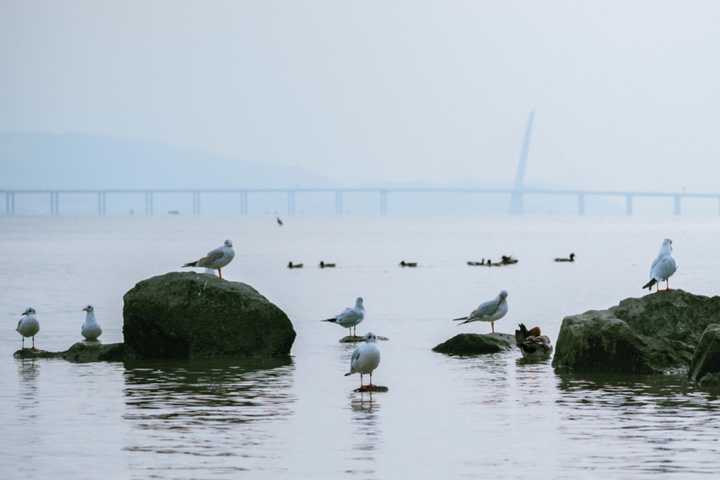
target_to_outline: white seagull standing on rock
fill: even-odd
[[[82,310],[87,312],[85,321],[81,329],[81,334],[86,340],[91,341],[96,341],[102,333],[102,329],[96,319],[94,313],[94,308],[92,305],[88,305]]]
[[[39,322],[35,316],[36,312],[34,308],[29,307],[22,314],[24,317],[18,323],[16,330],[18,332],[22,335],[22,349],[25,349],[24,344],[24,337],[32,337],[32,350],[35,351],[37,350],[34,345],[34,336],[39,332],[40,328]]]
[[[495,299],[483,303],[473,310],[469,316],[454,319],[455,321],[464,320],[459,325],[476,321],[480,321],[491,322],[492,333],[494,333],[494,321],[495,321],[505,316],[508,310],[508,304],[506,300],[508,292],[503,289]]]
[[[350,371],[344,375],[348,376],[356,373],[360,373],[361,385],[359,389],[361,392],[367,388],[377,388],[372,383],[372,373],[378,366],[380,362],[380,351],[377,345],[377,340],[376,335],[372,332],[367,332],[362,339],[363,343],[354,350],[351,359]],[[363,374],[370,374],[370,383],[366,386],[363,385]]]
[[[221,269],[230,263],[235,255],[232,242],[230,239],[224,241],[224,245],[213,250],[203,257],[196,261],[184,264],[182,267],[204,267],[210,269],[217,270],[220,279],[222,280]]]
[[[345,328],[349,328],[349,335],[356,335],[351,331],[355,327],[364,320],[365,310],[362,297],[357,297],[355,307],[347,308],[342,312],[334,317],[329,319],[323,320],[324,321],[335,323]]]
[[[652,263],[650,271],[650,281],[642,287],[651,290],[653,285],[657,284],[657,291],[659,291],[659,282],[666,281],[666,290],[671,290],[669,287],[669,277],[673,275],[677,269],[677,266],[675,260],[672,256],[672,239],[666,238],[663,242],[657,257]]]

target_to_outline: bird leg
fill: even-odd
[[[377,388],[372,382],[372,373],[370,373],[370,383],[368,384],[368,388]]]
[[[37,350],[34,345],[34,335],[32,338],[32,349],[33,351],[37,351]]]
[[[491,322],[492,333],[494,334],[495,333],[494,330],[494,322]]]
[[[218,274],[220,279],[222,279],[221,270],[221,268],[218,268]]]

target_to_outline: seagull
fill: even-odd
[[[334,317],[329,319],[323,320],[324,321],[335,323],[345,328],[349,328],[349,335],[355,335],[355,333],[351,334],[350,329],[356,326],[364,320],[365,310],[362,297],[357,297],[355,307],[347,308],[342,312]]]
[[[222,280],[221,269],[230,263],[234,257],[235,253],[233,248],[232,241],[228,239],[229,240],[225,240],[224,245],[211,251],[205,256],[196,261],[184,264],[182,267],[202,267],[219,270],[218,271],[219,278]]]
[[[666,281],[666,290],[671,290],[669,286],[669,277],[673,275],[677,269],[676,263],[672,255],[672,240],[668,238],[664,239],[660,250],[657,257],[652,263],[650,271],[650,281],[642,287],[651,290],[653,285],[657,284],[657,291],[659,291],[659,282]]]
[[[491,322],[492,333],[494,333],[494,321],[495,321],[505,316],[508,310],[508,305],[506,299],[508,292],[503,289],[495,299],[482,303],[477,309],[473,310],[469,316],[454,319],[455,321],[464,320],[459,325],[476,321],[487,321]]]
[[[88,305],[82,310],[87,312],[85,322],[81,329],[81,334],[86,340],[93,341],[97,340],[102,333],[102,329],[96,319],[94,313],[94,308],[92,305]]]
[[[30,307],[21,314],[26,317],[21,319],[18,323],[16,330],[18,332],[22,335],[22,348],[24,351],[24,337],[32,337],[32,344],[33,342],[32,350],[37,351],[34,345],[34,336],[39,332],[40,328],[39,322],[35,316],[36,312],[34,308]]]
[[[364,391],[368,388],[377,388],[372,383],[372,373],[379,365],[381,356],[380,351],[377,345],[376,336],[373,332],[366,333],[361,341],[365,342],[356,348],[352,353],[350,371],[344,375],[346,376],[359,372],[361,381],[360,391]],[[366,386],[363,385],[363,374],[370,374],[370,383]]]
[[[555,258],[554,261],[557,262],[574,262],[575,253],[571,253],[569,256],[569,258]]]

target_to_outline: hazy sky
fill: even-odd
[[[720,192],[720,2],[714,1],[398,1],[66,1],[0,0],[0,132],[40,131],[96,134],[146,138],[241,159],[308,167],[350,186],[367,180],[445,182],[467,176],[490,181],[513,180],[528,116],[535,109],[535,125],[526,180],[555,181],[588,188]]]

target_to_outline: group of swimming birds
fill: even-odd
[[[377,343],[377,336],[372,332],[367,332],[361,340],[362,344],[353,351],[350,363],[350,369],[346,376],[359,372],[361,381],[360,391],[377,388],[372,382],[372,373],[379,365],[381,356]],[[539,327],[527,329],[524,324],[519,324],[520,329],[515,332],[516,343],[525,358],[542,358],[548,356],[552,349],[550,339],[541,333]],[[670,290],[669,279],[678,268],[672,254],[672,239],[665,238],[660,250],[650,269],[650,281],[642,287],[651,290],[654,284],[658,292],[660,282],[666,281],[666,290]],[[460,325],[478,321],[490,322],[494,334],[494,322],[504,317],[508,313],[507,291],[501,290],[497,297],[481,304],[467,316],[456,318]],[[229,264],[235,256],[231,240],[226,240],[222,246],[213,250],[198,260],[184,264],[183,267],[201,267],[218,271],[218,275],[222,280],[221,269]],[[362,297],[358,297],[353,307],[347,308],[333,317],[322,321],[334,323],[349,330],[348,335],[356,336],[356,326],[364,320],[365,309]],[[26,309],[16,329],[22,335],[22,349],[25,337],[32,337],[32,350],[36,350],[33,337],[38,333],[40,328],[35,309],[31,307]],[[88,305],[82,310],[86,312],[86,318],[80,332],[86,340],[95,341],[101,335],[102,330],[94,315],[93,305]],[[366,373],[371,377],[368,385],[363,385],[363,377]],[[554,259],[558,261],[574,261],[574,253],[567,259]]]

